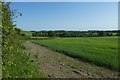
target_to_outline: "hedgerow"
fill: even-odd
[[[2,72],[3,78],[29,78],[38,77],[42,77],[42,76],[38,75],[39,73],[37,69],[37,67],[35,67],[35,66],[31,64],[30,60],[31,58],[24,52],[21,44],[22,44],[20,40],[20,29],[17,28],[15,24],[13,24],[14,22],[14,18],[19,17],[17,16],[21,16],[21,13],[19,13],[15,10],[11,10],[10,8],[10,4],[12,3],[2,3]]]

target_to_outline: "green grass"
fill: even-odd
[[[69,56],[80,59],[81,60],[90,62],[98,65],[107,67],[111,69],[118,70],[118,37],[87,37],[85,38],[58,38],[42,40],[32,40],[32,42],[48,47],[56,51],[61,52]]]
[[[21,31],[21,33],[25,34],[27,36],[32,37],[32,32],[28,31]]]
[[[8,57],[6,59],[2,59],[3,62],[4,60],[4,63],[2,67],[2,73],[3,79],[6,78],[47,78],[46,74],[45,74],[41,71],[39,71],[39,67],[36,65],[32,63],[34,63],[34,59],[30,56],[28,56],[26,52],[24,52],[25,47],[21,44],[19,45],[15,45],[17,46],[13,47],[15,49],[12,49],[12,46],[11,47],[10,53],[13,53],[11,54],[7,54]],[[33,60],[33,62],[30,61]]]

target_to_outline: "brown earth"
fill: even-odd
[[[43,47],[34,43],[30,42],[31,41],[26,41],[25,44],[24,44],[27,50],[27,51],[34,59],[33,63],[37,63],[37,67],[38,65],[40,69],[39,70],[46,74],[48,77],[57,78],[117,78],[118,76],[118,72],[116,71],[110,70],[106,68],[97,66],[96,65],[81,61],[67,56],[61,53],[59,53],[45,47]]]

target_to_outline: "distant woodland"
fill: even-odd
[[[35,37],[94,37],[107,36],[120,36],[120,30],[104,31],[96,31],[98,30],[91,31],[93,30],[89,31],[68,31],[61,30],[57,31],[30,31],[32,32],[32,36]]]

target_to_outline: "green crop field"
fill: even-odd
[[[84,38],[55,38],[51,39],[37,40],[32,40],[33,43],[34,41],[34,43],[48,47],[56,51],[61,52],[69,56],[80,59],[81,60],[96,64],[100,66],[104,66],[109,68],[112,69],[117,70],[118,68],[118,37],[88,37]]]

